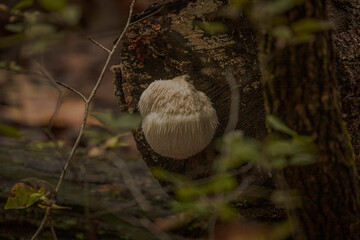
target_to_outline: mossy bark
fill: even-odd
[[[284,176],[290,189],[296,189],[301,197],[301,207],[290,210],[290,218],[298,223],[296,227],[295,239],[360,239],[360,223],[359,219],[360,205],[358,177],[356,173],[354,156],[345,125],[343,121],[339,95],[334,52],[331,36],[327,30],[316,34],[314,39],[302,44],[290,44],[283,48],[278,48],[276,44],[277,40],[266,34],[262,36],[263,45],[261,51],[263,86],[265,94],[266,112],[278,117],[299,134],[313,137],[319,152],[317,162],[308,166],[298,167],[289,167],[284,170]],[[289,24],[305,18],[327,19],[326,0],[308,0],[302,5],[292,9],[283,16]],[[338,52],[343,53],[341,48]],[[343,81],[347,81],[346,77]]]

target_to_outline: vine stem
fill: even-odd
[[[56,193],[58,193],[66,174],[68,168],[74,156],[80,142],[84,133],[84,130],[87,122],[90,104],[94,98],[103,80],[105,73],[109,66],[110,61],[124,35],[129,27],[131,18],[136,0],[133,0],[130,6],[127,22],[120,36],[115,43],[112,49],[109,53],[107,59],[95,85],[89,97],[84,99],[85,101],[85,108],[83,120],[80,128],[78,136],[73,146],[65,164],[63,168],[55,190]],[[35,233],[32,237],[31,240],[37,239],[44,227],[48,219],[50,212],[50,208],[48,208],[44,217],[39,227]]]

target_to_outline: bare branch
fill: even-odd
[[[114,54],[120,42],[124,36],[127,30],[130,25],[131,15],[132,17],[133,10],[136,0],[133,0],[131,5],[130,7],[129,14],[126,25],[125,26],[120,36],[115,43],[106,61],[102,71],[94,88],[91,94],[88,99],[89,102],[91,102],[95,95],[98,89],[98,88],[102,81],[106,70],[107,69],[113,54]]]
[[[84,133],[85,126],[87,121],[90,104],[95,96],[96,92],[97,92],[99,87],[103,80],[105,72],[109,65],[111,58],[118,46],[120,41],[124,35],[129,26],[130,21],[133,11],[134,5],[136,1],[137,0],[133,0],[130,9],[128,18],[127,23],[117,42],[116,42],[108,56],[108,57],[101,72],[96,84],[95,85],[89,97],[85,103],[85,111],[82,124],[80,129],[79,134],[73,147],[71,150],[69,157],[63,169],[61,174],[57,185],[55,191],[58,192],[70,163],[74,155],[82,137]]]
[[[57,236],[55,231],[54,226],[53,226],[51,217],[49,216],[48,220],[51,231],[53,238],[53,240],[57,240]]]
[[[122,174],[123,179],[128,189],[129,189],[135,200],[143,211],[147,213],[150,209],[150,206],[146,199],[139,188],[137,186],[125,162],[121,159],[112,157],[113,161],[112,160],[113,164],[119,168]]]
[[[108,53],[112,52],[111,51],[101,44],[89,36],[87,38],[93,43],[99,47],[103,50],[107,52]]]
[[[136,0],[133,0],[130,8],[128,17],[127,22],[120,36],[109,53],[108,57],[105,63],[98,79],[88,99],[83,96],[84,101],[86,98],[85,105],[85,110],[81,127],[77,138],[73,146],[63,169],[60,176],[56,187],[55,192],[58,193],[66,174],[68,168],[73,158],[84,132],[88,116],[90,104],[95,96],[103,80],[105,73],[109,66],[110,61],[118,46],[120,42],[128,28],[130,24],[130,20],[133,12],[133,10]],[[41,224],[31,240],[35,240],[41,232],[48,217],[48,210]]]
[[[56,82],[49,72],[39,63],[38,62],[34,62],[37,64],[42,75],[44,77],[50,81],[50,82],[55,88],[58,92],[59,93],[58,98],[56,105],[56,107],[49,121],[49,123],[47,129],[48,133],[49,131],[50,133],[53,126],[54,120],[58,113],[60,109],[62,103],[63,97],[63,93],[61,89],[58,86]]]
[[[141,218],[140,221],[141,225],[151,232],[152,233],[158,238],[162,240],[170,240],[170,237],[164,232],[159,230],[154,224],[154,223],[147,218]]]
[[[209,219],[208,224],[208,230],[209,238],[207,239],[211,240],[215,240],[215,229],[216,223],[218,219],[218,215],[216,214],[215,214]]]
[[[37,239],[40,234],[42,231],[45,225],[45,224],[48,220],[49,215],[49,211],[47,211],[43,218],[41,223],[39,227],[35,233],[32,237],[31,240],[33,240]]]
[[[60,85],[66,88],[76,94],[81,97],[84,101],[85,102],[87,101],[86,97],[81,93],[75,89],[69,86],[64,83],[57,81],[56,80],[56,84]]]

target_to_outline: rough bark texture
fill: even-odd
[[[230,89],[225,78],[226,70],[231,71],[237,82],[235,88],[238,88],[240,95],[240,104],[238,118],[237,128],[243,130],[247,136],[262,138],[265,134],[263,101],[260,83],[257,54],[256,34],[248,20],[242,16],[226,34],[209,34],[194,25],[194,21],[224,21],[218,12],[227,1],[223,0],[193,0],[189,1],[177,0],[164,5],[157,14],[139,22],[130,28],[123,46],[121,65],[112,67],[115,74],[115,93],[119,100],[119,105],[123,111],[137,112],[137,105],[140,95],[149,84],[155,80],[168,79],[185,74],[189,74],[196,89],[204,92],[212,101],[220,122],[215,136],[222,135],[229,119],[230,103]],[[160,156],[153,151],[147,143],[141,130],[136,130],[134,134],[138,148],[148,166],[159,166],[171,171],[179,173],[195,178],[199,178],[209,175],[214,152],[212,144],[202,152],[186,160],[174,160]],[[226,22],[229,27],[232,23]]]
[[[196,87],[207,94],[213,102],[220,120],[217,136],[222,135],[229,118],[230,89],[224,77],[226,70],[230,68],[236,80],[240,95],[240,102],[237,128],[243,130],[246,135],[251,137],[262,138],[265,134],[263,99],[259,78],[258,55],[258,46],[253,28],[244,15],[235,22],[224,21],[224,17],[219,17],[219,12],[226,1],[216,0],[194,0],[190,1],[176,0],[155,5],[147,10],[145,15],[156,13],[142,21],[138,21],[145,16],[143,15],[133,18],[136,23],[130,29],[122,51],[122,60],[121,65],[113,66],[115,90],[122,111],[137,112],[137,103],[142,92],[152,81],[160,79],[168,79],[186,73],[190,74]],[[360,170],[360,29],[357,22],[360,17],[360,3],[356,0],[328,0],[329,10],[328,14],[335,27],[332,36],[336,52],[337,68],[343,111],[352,142]],[[185,161],[175,161],[161,156],[152,151],[140,130],[136,130],[134,134],[138,147],[144,159],[149,166],[160,166],[166,169],[196,178],[208,175],[212,156],[207,150]],[[194,20],[206,21],[219,20],[224,22],[230,29],[224,34],[208,34],[192,24]]]
[[[356,174],[354,157],[345,126],[341,117],[335,66],[334,50],[329,32],[322,32],[317,34],[314,40],[303,44],[289,45],[282,49],[276,48],[276,39],[264,34],[261,59],[263,66],[263,85],[265,93],[265,102],[267,113],[273,114],[283,120],[287,125],[298,133],[304,135],[312,136],[319,151],[317,164],[301,167],[289,167],[283,172],[290,189],[297,189],[301,197],[302,206],[294,211],[289,217],[298,221],[296,239],[360,239],[359,202],[360,204],[358,179]],[[290,24],[298,20],[309,18],[326,19],[326,0],[308,0],[302,5],[291,10],[284,16]],[[345,71],[347,65],[345,61],[339,68]],[[342,78],[343,83],[350,86],[350,82],[345,82],[350,78]],[[345,55],[342,48],[339,53]]]
[[[260,75],[258,59],[258,45],[255,31],[248,19],[244,15],[233,22],[224,19],[219,13],[227,1],[223,0],[172,0],[148,9],[145,14],[133,19],[137,22],[130,28],[123,45],[121,65],[113,66],[115,91],[121,110],[132,113],[137,111],[137,104],[141,94],[152,81],[160,79],[170,79],[181,74],[189,74],[196,88],[206,93],[213,103],[220,120],[220,125],[215,136],[221,136],[228,122],[230,112],[230,89],[224,75],[228,68],[233,73],[240,96],[238,120],[236,128],[243,130],[246,136],[262,139],[266,134],[263,92],[260,85]],[[359,93],[360,63],[359,59],[360,49],[360,37],[357,21],[360,9],[356,0],[328,0],[331,7],[329,15],[336,24],[336,31],[333,35],[336,50],[338,77],[341,77],[340,82],[345,119],[352,138],[352,142],[359,159],[360,140],[359,136],[360,114],[358,108],[360,102]],[[139,150],[148,166],[159,166],[170,171],[186,175],[192,178],[200,178],[211,174],[211,162],[214,156],[213,144],[202,152],[184,161],[175,160],[163,157],[155,153],[147,143],[140,128],[133,133]],[[228,31],[223,34],[208,34],[193,24],[193,20],[206,21],[221,21],[228,26]],[[271,185],[271,180],[266,173],[256,172],[251,172],[259,185]],[[288,104],[289,114],[295,110],[284,95],[283,105]],[[298,68],[298,77],[306,73],[306,68]],[[318,61],[313,65],[307,65],[309,69],[318,66]],[[154,14],[144,20],[139,20],[147,14]],[[336,184],[337,191],[343,189]],[[352,51],[348,51],[347,46],[351,46]],[[254,214],[251,210],[249,215]]]
[[[347,123],[347,127],[351,137],[351,141],[354,148],[358,172],[360,172],[360,28],[359,24],[360,14],[360,1],[356,0],[328,0],[329,11],[329,15],[335,28],[334,29],[332,36],[336,52],[337,72],[337,77],[339,81],[342,103],[343,116]]]

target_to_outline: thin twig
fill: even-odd
[[[137,186],[128,168],[126,163],[121,159],[120,158],[116,158],[117,159],[113,161],[114,165],[118,167],[122,173],[123,181],[124,179],[125,184],[130,191],[135,200],[143,211],[147,213],[150,209],[150,206],[145,197]],[[112,159],[116,159],[114,158],[112,158]]]
[[[51,84],[55,87],[58,92],[59,93],[58,98],[56,105],[56,107],[49,121],[49,122],[47,129],[50,133],[53,126],[54,120],[58,113],[60,109],[62,102],[63,98],[63,94],[62,90],[58,87],[57,83],[51,75],[40,63],[36,62],[43,77],[44,77],[49,80]]]
[[[254,179],[249,178],[251,177],[247,177],[245,178],[244,178],[240,184],[241,185],[238,185],[236,189],[235,189],[230,193],[224,197],[224,202],[227,203],[231,202],[237,199],[238,199],[239,196],[243,194],[246,189],[254,182]]]
[[[53,238],[53,240],[57,240],[57,236],[55,231],[54,226],[53,226],[51,217],[49,216],[48,220],[51,231]]]
[[[33,240],[37,239],[40,234],[42,231],[45,225],[45,224],[48,220],[49,215],[49,211],[47,211],[43,218],[41,223],[39,227],[35,233],[32,237],[31,240]]]
[[[94,88],[88,100],[90,102],[91,102],[95,95],[98,89],[98,88],[102,81],[106,70],[108,67],[109,63],[119,44],[126,32],[130,24],[131,17],[133,12],[133,10],[136,0],[133,0],[131,5],[130,7],[129,14],[126,25],[125,26],[120,36],[115,43],[108,57],[104,67]]]
[[[87,38],[93,43],[99,47],[103,50],[107,52],[108,53],[112,52],[111,51],[101,44],[89,36]]]
[[[209,219],[208,224],[208,232],[209,236],[208,239],[211,240],[215,240],[215,229],[216,223],[218,219],[218,214],[215,214]]]
[[[74,155],[82,137],[84,133],[85,126],[87,121],[90,104],[95,96],[97,91],[98,91],[99,87],[103,80],[105,72],[108,68],[111,59],[113,55],[117,48],[120,41],[123,37],[125,33],[128,28],[129,24],[132,14],[134,5],[136,1],[137,0],[133,0],[130,9],[128,18],[127,23],[120,36],[118,40],[115,44],[110,52],[102,70],[98,79],[88,99],[86,100],[85,105],[85,111],[82,124],[80,129],[79,134],[73,147],[71,150],[69,157],[63,169],[57,185],[55,191],[57,193],[62,183],[69,165]]]
[[[164,232],[160,230],[156,227],[154,223],[147,218],[141,218],[140,221],[141,225],[151,232],[152,233],[158,238],[162,240],[170,240],[170,237]]]
[[[120,158],[116,158],[116,161],[112,161],[114,165],[118,167],[121,170],[124,182],[127,187],[130,191],[133,197],[142,210],[146,213],[150,210],[150,206],[144,195],[143,195],[141,191],[136,184],[125,162]],[[148,218],[147,217],[143,217],[140,221],[141,225],[147,229],[160,239],[163,240],[168,240],[170,239],[168,235],[164,232],[156,227],[154,223]]]
[[[148,18],[158,13],[164,9],[165,5],[165,4],[163,5],[158,9],[151,13],[149,13],[149,14],[142,17],[141,18],[134,21],[130,23],[130,27],[131,26],[141,21],[143,21]]]
[[[57,194],[66,174],[68,168],[74,156],[81,139],[83,135],[87,120],[90,104],[95,96],[97,91],[103,80],[105,73],[109,66],[110,61],[126,31],[128,29],[136,0],[133,0],[130,7],[128,19],[126,24],[120,36],[113,47],[109,54],[101,72],[97,81],[89,97],[85,102],[85,110],[82,124],[80,128],[78,136],[71,150],[71,151],[59,178],[55,191]],[[41,224],[31,240],[35,240],[41,232],[48,217],[49,212],[48,210]]]
[[[86,97],[81,93],[75,89],[69,86],[62,82],[56,81],[56,84],[60,85],[66,88],[76,94],[81,97],[84,101],[85,102],[87,101]]]

